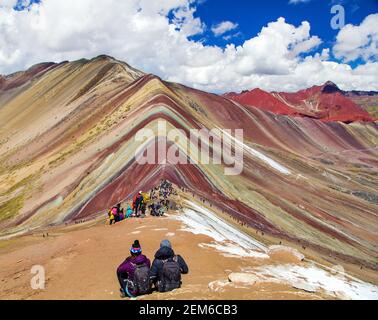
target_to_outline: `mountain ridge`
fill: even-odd
[[[341,262],[378,268],[375,262],[376,249],[373,241],[377,226],[375,218],[376,158],[377,125],[373,122],[356,122],[349,125],[341,122],[323,122],[315,119],[274,114],[257,108],[251,108],[220,96],[165,81],[156,76],[123,68],[109,58],[101,56],[96,59],[59,64],[43,73],[38,72],[20,86],[0,91],[0,236],[9,236],[53,225],[58,225],[92,217],[106,212],[107,208],[120,201],[131,199],[136,190],[149,190],[162,179],[166,179],[202,198],[210,200],[220,210],[256,230],[272,237],[277,243],[283,239],[317,251],[322,256],[337,256]],[[139,130],[149,128],[157,135],[157,123],[164,120],[168,129],[181,129],[187,133],[192,129],[243,129],[244,168],[239,176],[224,176],[225,163],[218,165],[211,164],[175,165],[169,164],[139,165],[135,159],[135,152],[142,144],[134,139]],[[153,140],[145,143],[146,148],[153,148]],[[167,148],[175,143],[168,140]]]
[[[294,93],[280,92],[268,92],[258,88],[250,90],[244,90],[240,93],[231,92],[221,95],[225,97],[248,106],[255,107],[277,114],[298,117],[308,117],[325,121],[339,121],[347,123],[358,121],[365,121],[369,122],[376,121],[376,111],[369,101],[369,97],[375,103],[375,97],[378,96],[378,92],[370,91],[344,91],[338,88],[336,84],[331,81],[328,81],[322,85],[314,86]],[[49,62],[45,62],[36,64],[24,71],[19,71],[5,76],[0,75],[0,90],[4,91],[15,89],[53,69],[67,63],[79,64],[82,63],[86,64],[101,61],[113,63],[115,66],[122,67],[127,75],[133,80],[145,74],[124,62],[116,59],[108,55],[103,54],[90,59],[84,59],[76,60],[71,62],[65,61],[59,63]]]
[[[255,107],[278,114],[303,117],[308,117],[325,121],[339,121],[347,123],[358,121],[372,122],[377,120],[365,110],[350,99],[346,93],[338,88],[336,84],[328,80],[324,85],[315,86],[292,93],[280,92],[267,92],[260,89],[253,89],[250,91],[243,91],[239,94],[235,93],[228,93],[224,95],[225,97],[248,106]]]

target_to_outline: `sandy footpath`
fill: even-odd
[[[214,239],[201,233],[196,235],[184,230],[182,222],[174,219],[175,213],[170,213],[171,217],[126,220],[113,226],[105,226],[102,220],[89,222],[83,224],[57,228],[49,230],[49,236],[44,238],[41,233],[35,234],[0,242],[0,276],[1,282],[0,299],[120,299],[118,285],[115,273],[116,268],[128,254],[130,245],[135,239],[139,239],[142,245],[144,254],[152,258],[162,238],[170,239],[176,252],[185,257],[191,272],[183,277],[183,288],[167,294],[155,293],[138,299],[320,299],[330,297],[322,293],[311,293],[298,289],[284,283],[267,282],[248,286],[230,286],[227,279],[230,273],[277,263],[269,260],[250,257],[238,258],[224,254],[215,248],[202,245],[211,243]],[[32,276],[30,270],[33,265],[43,265],[46,271],[46,283],[45,290],[32,290],[30,284]]]

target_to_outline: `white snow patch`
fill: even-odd
[[[296,288],[312,292],[322,292],[340,299],[349,299],[360,300],[364,299],[373,300],[378,300],[378,286],[364,282],[343,272],[337,272],[324,266],[318,266],[313,261],[311,264],[303,263],[300,265],[293,264],[269,265],[253,268],[245,268],[241,271],[252,273],[259,277],[262,281],[286,283]],[[204,234],[215,240],[210,243],[203,243],[199,246],[214,248],[227,256],[240,257],[269,258],[268,249],[265,245],[261,243],[219,218],[213,213],[206,208],[200,206],[190,201],[186,201],[186,206],[181,214],[173,216],[171,218],[182,222],[185,226],[182,230],[196,234]],[[219,282],[210,283],[210,289],[215,290],[223,290],[227,283]]]
[[[274,160],[270,158],[262,153],[246,145],[244,145],[244,148],[251,154],[255,156],[270,166],[274,169],[286,175],[292,174],[291,173],[287,168],[282,165],[278,163]]]
[[[256,157],[277,171],[281,173],[286,175],[290,175],[291,174],[290,170],[285,167],[274,160],[270,158],[261,152],[256,150],[251,147],[236,139],[231,135],[227,132],[223,130],[221,130],[226,136],[234,141],[235,145],[238,145],[248,152],[251,155]]]
[[[304,260],[305,258],[305,256],[297,250],[293,248],[285,246],[279,245],[271,245],[273,246],[269,246],[268,253],[271,257],[274,257],[274,255],[282,253],[284,253],[288,255],[290,255],[291,258],[295,258],[299,262]]]
[[[212,248],[224,253],[224,256],[229,257],[237,258],[244,257],[251,257],[261,259],[266,259],[270,257],[267,254],[256,251],[251,251],[253,250],[242,248],[244,247],[237,246],[233,243],[224,243],[214,242],[209,244],[205,243],[202,243],[198,245],[203,248],[206,247]]]
[[[189,208],[184,208],[182,214],[172,217],[175,219],[183,222],[185,226],[182,230],[190,232],[194,234],[201,234],[206,235],[215,240],[215,241],[210,244],[201,244],[204,246],[211,247],[234,257],[249,257],[269,259],[266,246],[237,229],[219,218],[214,214],[205,208],[201,207],[194,203],[189,201],[186,201]]]
[[[208,284],[209,289],[214,292],[223,292],[225,291],[225,287],[232,285],[230,284],[232,283],[227,280],[215,280],[217,281],[213,281]]]
[[[287,264],[285,265],[270,265],[249,269],[249,272],[265,277],[272,277],[297,288],[311,288],[311,290],[318,291],[324,290],[328,294],[342,299],[365,300],[378,300],[378,287],[349,276],[344,273],[342,274],[332,274],[325,270],[319,268],[314,265],[306,266],[302,266],[291,264]]]

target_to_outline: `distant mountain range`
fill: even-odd
[[[259,89],[254,89],[250,91],[244,91],[239,94],[235,93],[228,93],[224,95],[226,97],[241,104],[257,108],[277,114],[295,116],[308,117],[325,121],[339,121],[348,123],[356,121],[367,121],[365,122],[375,121],[374,108],[373,110],[366,108],[366,99],[368,102],[375,101],[378,97],[378,92],[371,91],[367,92],[361,91],[356,91],[346,92],[339,89],[337,85],[329,81],[322,85],[313,87],[293,93],[277,92],[270,93]]]

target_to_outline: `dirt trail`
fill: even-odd
[[[42,233],[0,242],[0,276],[1,282],[0,299],[120,299],[118,285],[115,273],[116,268],[128,254],[130,245],[136,239],[140,240],[145,255],[152,259],[154,254],[163,238],[171,239],[175,252],[185,257],[191,272],[183,277],[183,288],[170,293],[162,294],[155,293],[138,299],[317,299],[328,298],[324,294],[310,293],[294,288],[288,284],[268,283],[243,287],[222,287],[231,272],[239,272],[244,269],[273,263],[274,262],[252,258],[237,258],[223,255],[214,248],[198,246],[202,243],[210,243],[213,239],[204,235],[196,235],[180,229],[184,226],[179,222],[167,217],[161,218],[148,217],[144,219],[130,219],[109,227],[99,220],[76,225],[50,229],[48,237],[43,238]],[[30,270],[33,265],[43,265],[46,271],[46,285],[45,290],[36,291],[31,289],[30,284],[31,275]],[[208,285],[213,282],[212,290]]]

